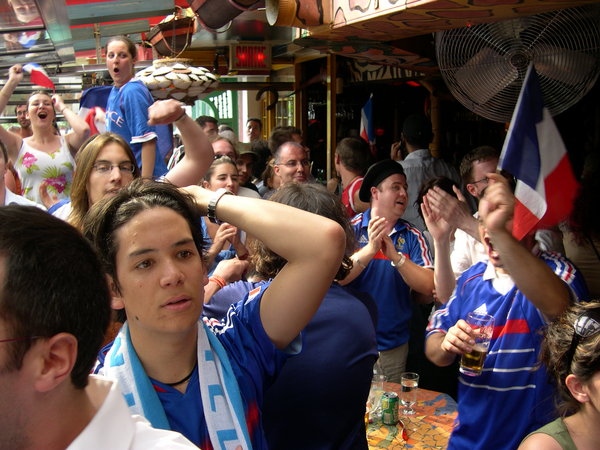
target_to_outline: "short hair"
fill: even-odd
[[[255,122],[259,124],[261,131],[263,127],[262,122],[259,118],[252,117],[254,118],[248,118],[246,122],[246,126],[249,122]]]
[[[461,161],[459,170],[460,172],[461,179],[464,185],[474,182],[472,172],[474,162],[483,161],[481,162],[499,158],[500,154],[494,147],[487,145],[483,145],[475,148],[466,154]]]
[[[87,384],[89,374],[95,362],[109,324],[111,311],[109,290],[98,259],[92,247],[74,227],[35,207],[10,205],[0,208],[0,256],[5,264],[4,279],[0,281],[0,316],[8,325],[10,337],[37,337],[48,338],[62,332],[71,333],[78,341],[76,361],[70,375],[73,386],[83,389]],[[32,345],[31,338],[4,344],[10,346],[9,368],[16,370],[21,369],[24,356]]]
[[[127,143],[120,135],[114,133],[106,132],[89,137],[82,145],[76,156],[76,168],[73,178],[71,188],[71,212],[68,219],[70,223],[78,229],[82,228],[84,218],[91,206],[89,202],[88,183],[95,163],[100,152],[109,144],[114,143],[121,146],[130,160],[134,165],[133,177],[137,178],[141,175],[133,152]]]
[[[33,92],[32,92],[27,99],[26,104],[28,108],[32,97],[36,95],[44,95],[52,99],[52,94],[49,92],[45,90],[37,90]],[[54,104],[52,101],[52,106],[54,110]],[[56,117],[56,113],[55,111],[55,115]]]
[[[283,143],[277,148],[277,149],[274,154],[275,164],[278,164],[285,145],[287,145],[291,147],[295,147],[301,150],[306,153],[307,153],[305,147],[304,147],[300,144],[294,141],[287,141]]]
[[[16,107],[14,107],[15,117],[17,114],[17,109],[22,106],[28,107],[28,103],[26,102],[24,103],[20,103],[14,106]]]
[[[341,140],[336,147],[335,154],[339,155],[341,162],[345,167],[353,172],[364,175],[373,162],[373,160],[368,143],[360,138],[347,137]]]
[[[229,139],[223,136],[219,135],[218,134],[215,138],[211,139],[210,140],[211,145],[219,141],[224,141],[228,143],[232,148],[236,158],[239,156],[235,144]]]
[[[561,316],[549,324],[545,331],[540,354],[541,362],[545,365],[550,376],[556,384],[558,392],[557,407],[560,415],[574,413],[580,409],[580,404],[572,395],[566,385],[565,381],[567,376],[572,373],[581,381],[588,382],[600,369],[600,333],[590,337],[581,339],[576,348],[571,360],[569,361],[571,345],[574,333],[574,324],[579,315],[586,312],[600,309],[600,302],[596,300],[588,303],[582,302],[571,305]]]
[[[233,166],[236,170],[237,173],[237,166],[235,161],[234,161],[230,158],[226,156],[221,156],[213,161],[213,162],[206,173],[203,178],[204,181],[210,182],[210,180],[216,168],[220,165],[225,164],[229,164]]]
[[[136,216],[143,211],[158,207],[163,207],[171,209],[185,219],[189,225],[193,240],[199,252],[202,253],[203,245],[203,239],[200,227],[201,213],[192,196],[179,191],[175,186],[167,182],[157,182],[138,178],[122,189],[113,197],[103,199],[94,205],[86,215],[83,226],[83,233],[92,243],[97,251],[105,273],[113,278],[115,290],[120,291],[116,265],[116,255],[118,251],[118,243],[116,237],[116,232]]]
[[[300,129],[293,126],[280,126],[273,129],[269,138],[269,148],[272,154],[274,154],[282,144],[286,142],[293,141],[293,135],[296,134],[301,136],[302,132]]]
[[[8,153],[5,145],[3,141],[1,139],[0,141],[0,149],[4,159],[5,163],[8,163],[9,161]]]
[[[218,125],[218,123],[217,119],[211,116],[201,115],[195,119],[198,124],[203,128],[208,123],[212,123],[216,125]]]
[[[109,52],[108,51],[108,47],[110,43],[119,41],[125,44],[128,52],[133,60],[137,59],[137,49],[136,45],[133,40],[126,36],[122,35],[114,36],[109,38],[105,46],[105,53]]]
[[[343,205],[337,196],[327,191],[325,187],[316,183],[291,183],[283,186],[277,190],[268,200],[287,205],[331,219],[341,225],[346,235],[346,252],[335,278],[337,280],[343,280],[352,268],[352,262],[349,257],[355,249],[355,237]],[[252,239],[251,244],[252,250],[252,261],[258,274],[266,278],[274,278],[288,261],[271,251],[260,241]]]

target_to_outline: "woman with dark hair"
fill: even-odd
[[[378,355],[375,334],[376,308],[374,301],[368,294],[355,292],[332,282],[320,307],[303,332],[305,348],[301,354],[289,360],[273,385],[266,391],[263,412],[264,427],[269,447],[276,449],[368,449],[364,425],[365,406],[371,382],[373,367]],[[270,200],[322,216],[337,222],[346,232],[346,253],[339,267],[335,280],[342,280],[353,266],[349,256],[355,248],[354,235],[342,204],[337,197],[318,184],[292,183],[281,187]],[[265,242],[254,240],[251,245],[252,259],[259,282],[237,282],[224,287],[205,306],[205,316],[221,319],[231,304],[241,299],[255,288],[276,277],[286,266],[286,259],[273,251]]]
[[[30,96],[27,103],[27,116],[31,122],[32,136],[25,139],[0,127],[0,138],[6,145],[9,157],[18,172],[22,187],[21,195],[39,204],[43,204],[42,197],[46,191],[58,199],[67,198],[70,193],[75,162],[74,158],[81,145],[89,135],[89,127],[86,122],[65,105],[60,96],[39,91]],[[9,79],[0,92],[0,113],[4,111],[10,97],[23,78],[23,71],[21,65],[14,65],[9,70]],[[72,130],[63,137],[55,129],[56,112],[63,114]]]
[[[551,450],[570,450],[597,449],[600,441],[600,358],[600,302],[574,304],[558,319],[548,325],[541,351],[541,359],[556,384],[559,396],[558,407],[559,418],[527,436],[519,446],[520,450],[538,449]]]
[[[93,207],[84,222],[84,234],[96,247],[105,269],[111,290],[113,309],[125,309],[128,318],[103,362],[102,373],[118,379],[121,391],[127,397],[131,413],[144,415],[156,427],[179,431],[201,448],[219,448],[224,435],[228,436],[228,448],[268,448],[262,429],[261,411],[264,386],[276,377],[286,356],[300,351],[298,335],[317,310],[337,271],[344,253],[345,232],[334,221],[281,204],[209,191],[197,186],[189,186],[185,195],[168,184],[136,180],[113,197],[105,199]],[[197,225],[201,214],[207,214],[212,221],[223,220],[244,229],[285,259],[287,263],[272,281],[262,286],[230,310],[225,323],[198,321],[203,308],[203,293],[206,280],[202,251],[202,236]]]
[[[148,124],[148,109],[154,101],[148,89],[141,81],[133,80],[134,74],[134,65],[137,59],[137,50],[135,44],[128,38],[124,36],[116,36],[109,39],[106,45],[106,64],[114,85],[107,102],[106,119],[107,130],[122,136],[132,149],[141,172],[142,177],[149,178],[163,176],[167,171],[167,167],[157,148],[157,135],[154,126]]]

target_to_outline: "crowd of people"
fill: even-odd
[[[57,96],[38,91],[15,109],[19,127],[0,130],[0,385],[4,401],[0,403],[0,448],[181,448],[366,449],[365,410],[375,363],[389,382],[399,383],[403,371],[417,370],[411,353],[429,361],[418,368],[427,387],[436,388],[436,376],[458,400],[458,416],[448,448],[595,448],[599,398],[600,292],[600,224],[593,204],[599,177],[592,161],[583,173],[575,212],[555,229],[536,230],[518,242],[511,233],[515,209],[514,178],[498,169],[499,151],[484,144],[469,151],[457,168],[431,155],[432,128],[427,116],[412,113],[403,121],[401,142],[393,146],[389,159],[375,161],[366,141],[348,136],[335,145],[334,162],[338,178],[324,187],[313,178],[310,152],[298,127],[288,126],[263,131],[261,119],[248,118],[243,139],[211,117],[190,118],[180,101],[153,101],[145,85],[134,79],[135,45],[126,37],[114,37],[106,45],[107,68],[114,82],[106,109],[107,131],[90,136],[90,127]],[[478,331],[466,321],[470,312],[490,314],[496,320],[481,375],[476,377],[458,372],[458,357],[472,351]],[[159,150],[155,126],[174,123],[182,136],[168,163]],[[0,111],[4,111],[24,72],[15,64],[0,94]],[[57,112],[69,123],[70,131],[63,135],[56,127]]]

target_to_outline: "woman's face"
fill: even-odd
[[[108,196],[113,196],[123,187],[130,183],[133,179],[133,169],[134,165],[121,145],[115,142],[111,142],[104,147],[99,153],[90,174],[87,186],[88,198],[90,206],[102,199]]]
[[[46,94],[39,93],[41,94],[34,94],[29,98],[27,110],[27,117],[32,124],[39,126],[48,125],[53,126],[53,122],[55,118],[55,113],[52,98]]]
[[[209,181],[204,183],[204,187],[210,190],[215,191],[220,188],[224,188],[227,189],[235,194],[237,194],[239,186],[238,172],[236,166],[228,163],[223,163],[216,166]]]
[[[113,41],[107,45],[106,63],[109,73],[116,87],[121,87],[133,77],[134,63],[134,57],[129,52],[127,44],[122,41]]]

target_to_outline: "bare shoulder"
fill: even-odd
[[[520,445],[517,450],[537,450],[541,449],[548,450],[562,450],[562,446],[555,439],[549,435],[544,433],[535,433],[526,438]]]

